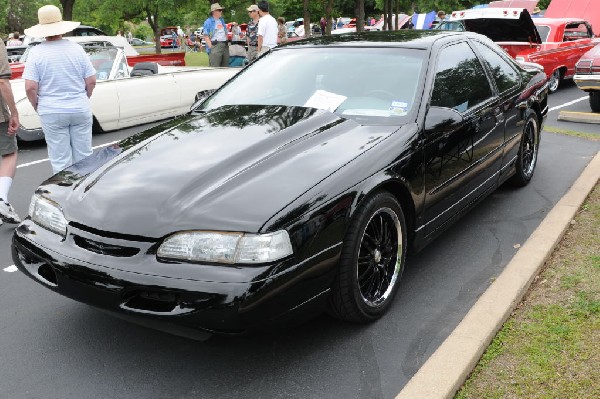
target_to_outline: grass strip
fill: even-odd
[[[600,345],[600,243],[600,189],[597,184],[562,240],[523,300],[504,325],[486,351],[470,377],[456,395],[456,399],[488,398],[600,398]]]

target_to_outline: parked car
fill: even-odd
[[[130,319],[168,325],[226,333],[239,333],[267,325],[297,322],[326,310],[337,317],[354,322],[370,322],[384,315],[399,289],[407,252],[421,248],[507,179],[522,187],[534,177],[542,126],[547,113],[547,79],[539,67],[522,68],[489,39],[474,33],[407,31],[367,33],[297,41],[274,49],[248,66],[209,97],[201,93],[191,114],[129,138],[65,170],[42,183],[31,201],[30,214],[15,230],[12,247],[13,261],[24,274],[53,291]],[[264,82],[260,90],[254,90],[257,81]]]
[[[579,88],[589,93],[589,101],[592,111],[596,112],[600,112],[600,46],[596,46],[581,57],[581,59],[577,62],[574,80]]]
[[[146,54],[140,55],[137,51],[124,37],[110,36],[96,36],[90,37],[74,36],[66,37],[67,40],[74,41],[84,46],[99,46],[110,47],[115,46],[123,49],[127,58],[128,65],[133,66],[140,62],[154,62],[164,66],[185,66],[185,54],[181,52],[168,52],[164,54]],[[24,54],[20,57],[19,61],[10,64],[11,72],[11,79],[20,79],[24,70],[27,57],[27,49]],[[34,41],[28,47],[38,44],[40,41]]]
[[[150,46],[155,44],[153,42],[145,41],[141,39],[135,37],[131,39],[130,44],[133,46]]]
[[[95,131],[109,131],[185,114],[190,108],[198,91],[216,88],[236,73],[236,70],[208,68],[174,67],[164,67],[152,62],[140,62],[130,69],[124,49],[115,47],[86,45],[84,49],[88,53],[97,72],[97,84],[91,100]],[[26,141],[38,140],[44,138],[39,118],[26,97],[24,79],[10,80],[20,118],[21,125],[17,133],[18,139]]]
[[[519,61],[536,63],[542,65],[550,81],[549,92],[554,92],[558,89],[562,79],[572,78],[575,72],[575,64],[584,53],[599,43],[600,39],[595,38],[590,24],[579,18],[532,18],[526,9],[514,8],[485,8],[452,12],[447,22],[442,23],[436,28],[442,30],[461,30],[471,31],[486,35],[502,47],[512,56]]]

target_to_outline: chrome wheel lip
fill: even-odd
[[[551,92],[555,92],[557,90],[560,83],[560,72],[557,68],[552,74],[549,79],[549,89]]]
[[[529,119],[525,127],[525,133],[523,137],[522,152],[522,169],[523,173],[526,177],[530,177],[533,173],[537,161],[538,149],[538,140],[536,131],[535,122]]]
[[[402,263],[402,250],[403,236],[401,224],[397,214],[390,208],[385,207],[380,209],[372,215],[362,232],[362,236],[357,249],[356,258],[358,261],[361,256],[361,250],[364,250],[363,244],[369,227],[375,218],[381,216],[387,217],[394,229],[396,242],[392,244],[395,248],[395,260],[390,259],[390,263],[384,266],[375,265],[371,274],[376,274],[377,276],[383,271],[388,278],[389,276],[389,282],[387,286],[384,290],[374,297],[368,298],[368,294],[361,288],[360,267],[357,261],[356,270],[356,279],[360,295],[363,302],[370,307],[378,307],[385,303],[392,294],[397,281],[400,275]],[[372,252],[373,259],[379,258],[380,262],[384,258],[381,249],[377,248]]]

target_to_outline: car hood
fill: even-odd
[[[88,159],[67,169],[50,179],[44,188],[62,205],[67,220],[100,230],[157,238],[178,230],[199,229],[258,232],[267,220],[295,199],[380,142],[398,128],[389,126],[367,127],[329,112],[310,108],[273,106],[229,106],[198,116],[187,116],[140,134],[96,153]],[[60,199],[52,195],[52,191],[59,192],[68,187]]]

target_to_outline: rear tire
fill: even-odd
[[[589,93],[589,100],[590,106],[593,112],[600,113],[600,91],[594,91]]]
[[[351,221],[343,244],[339,272],[333,286],[328,312],[333,316],[348,321],[359,323],[371,322],[381,317],[389,308],[398,289],[405,263],[407,243],[406,225],[402,208],[394,196],[387,192],[378,192],[367,199],[359,208]]]
[[[511,183],[517,186],[524,186],[529,183],[533,175],[537,161],[539,148],[540,131],[539,130],[539,122],[536,114],[533,110],[528,110],[522,135],[515,167],[515,174],[511,179]]]

